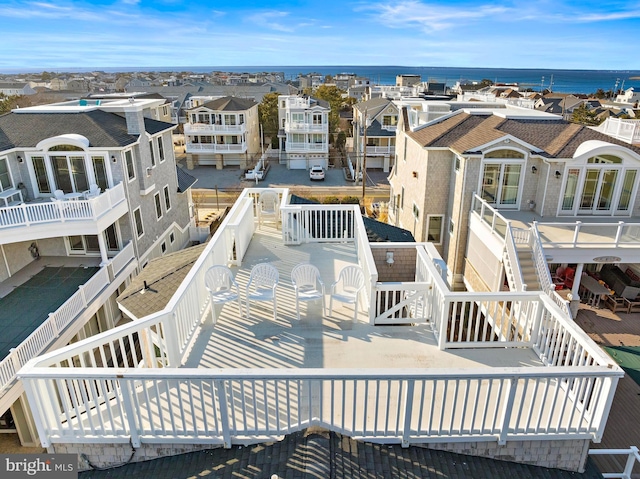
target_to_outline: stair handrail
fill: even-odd
[[[509,268],[517,291],[526,291],[526,285],[523,280],[522,274],[512,229],[511,223],[507,221],[505,239],[505,248],[507,263],[509,263],[504,266]]]
[[[551,298],[565,313],[569,318],[573,319],[573,315],[569,306],[569,302],[560,296],[555,290],[555,286],[553,282],[544,251],[538,228],[537,221],[534,221],[530,229],[530,245],[533,253],[534,263],[540,284],[541,290],[548,294]]]
[[[534,263],[540,284],[541,290],[549,294],[550,292],[555,290],[544,251],[537,226],[537,222],[535,220],[529,231],[529,243],[533,255]]]

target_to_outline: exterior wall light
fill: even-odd
[[[24,164],[24,160],[22,156],[17,156],[17,158],[18,162],[22,164],[23,162]]]
[[[392,251],[387,251],[386,254],[386,262],[389,267],[391,267],[394,263],[394,252]]]
[[[537,168],[534,164],[531,168],[531,170],[532,174],[536,174],[537,172]]]
[[[560,171],[558,170],[556,170],[555,173],[555,177],[558,179],[560,179],[562,175]]]
[[[117,162],[117,158],[113,155],[111,157],[112,162],[115,163]]]

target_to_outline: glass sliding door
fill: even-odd
[[[69,158],[71,166],[71,170],[74,186],[74,191],[79,192],[85,191],[89,189],[85,165],[85,161],[84,157],[73,156]]]
[[[498,190],[500,169],[500,165],[492,164],[486,164],[484,168],[482,184],[482,199],[492,204],[496,203],[498,198]]]
[[[100,156],[93,156],[92,160],[95,182],[100,187],[102,192],[108,189],[108,181],[106,169],[105,161],[104,157]]]
[[[579,183],[580,169],[570,169],[568,172],[564,195],[563,195],[561,208],[563,212],[572,212],[574,208],[576,192],[578,188]]]
[[[56,188],[61,190],[66,193],[74,192],[71,178],[70,171],[66,156],[52,156],[50,157],[52,164]]]
[[[618,170],[603,170],[601,175],[598,193],[597,211],[602,212],[607,212],[611,211],[612,207],[614,190],[616,185]]]
[[[636,178],[637,170],[629,170],[625,172],[619,199],[617,207],[617,212],[628,212],[630,207],[633,192]]]
[[[521,167],[521,165],[510,165],[506,164],[503,169],[502,184],[502,189],[500,197],[500,203],[503,205],[516,205],[517,201]]]
[[[38,192],[43,193],[50,193],[52,192],[50,187],[45,160],[45,157],[32,157],[31,159],[33,166],[37,184]]]

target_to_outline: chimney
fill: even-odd
[[[128,133],[134,135],[138,135],[145,131],[144,122],[144,118],[141,106],[134,106],[135,99],[130,98],[131,107],[125,108],[125,116],[127,127]]]

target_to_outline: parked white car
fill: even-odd
[[[325,173],[323,168],[319,165],[315,165],[311,167],[310,172],[310,180],[324,180],[325,178]]]

